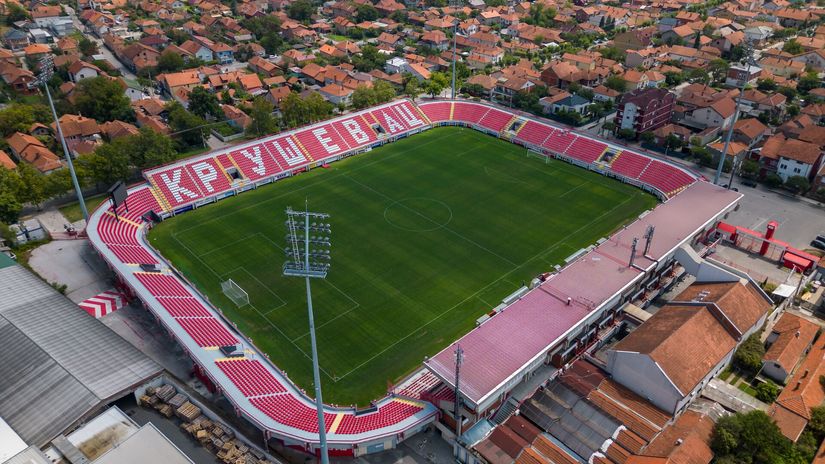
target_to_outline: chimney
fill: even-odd
[[[628,267],[633,267],[638,239],[639,238],[634,238],[632,243],[630,257]]]
[[[682,438],[678,438],[675,443],[676,446],[678,446],[682,444],[683,443],[683,439]]]
[[[572,302],[572,298],[568,296],[566,304],[568,306],[570,306]]]

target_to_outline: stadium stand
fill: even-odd
[[[239,389],[247,397],[259,396],[286,392],[286,390],[266,369],[259,361],[244,359],[235,359],[230,358],[223,360],[217,360],[216,364]]]
[[[531,120],[528,120],[525,124],[519,131],[516,137],[517,139],[537,147],[542,145],[547,138],[551,135],[554,130],[547,126]]]
[[[634,153],[624,150],[611,162],[611,170],[617,173],[632,179],[637,179],[651,161],[650,159]]]
[[[597,161],[607,147],[607,144],[594,140],[579,136],[573,142],[565,152],[566,155],[578,159],[587,163],[591,163]]]
[[[494,108],[490,108],[490,110],[483,116],[479,122],[479,125],[494,132],[500,132],[505,129],[508,123],[513,117],[512,113]]]
[[[420,107],[426,116],[433,122],[438,122],[449,121],[452,108],[452,102],[435,102],[435,103]]]
[[[312,433],[318,433],[318,426],[316,410],[289,394],[281,394],[277,395],[265,396],[251,398],[250,402],[268,416],[280,423],[290,427]],[[326,430],[329,431],[335,415],[332,413],[325,412],[324,415]]]
[[[233,345],[239,342],[224,326],[215,319],[210,316],[209,318],[176,318],[177,321],[183,328],[194,340],[197,345],[203,347],[211,347]]]
[[[454,102],[455,107],[453,116],[453,120],[473,124],[478,124],[481,119],[486,115],[490,108],[480,104],[465,102]]]
[[[160,297],[155,297],[161,305],[171,316],[176,318],[183,317],[207,317],[211,316],[208,310],[194,298]]]
[[[191,295],[185,287],[172,275],[158,273],[140,272],[133,273],[139,281],[155,296],[180,297],[191,297]]]
[[[481,103],[433,101],[416,106],[406,100],[400,100],[296,130],[145,171],[146,183],[130,189],[127,206],[117,210],[122,220],[116,220],[109,204],[105,203],[93,213],[87,232],[93,244],[123,280],[178,340],[207,377],[219,387],[238,412],[274,436],[308,450],[318,443],[316,414],[311,401],[251,345],[245,342],[211,305],[174,274],[165,272],[143,272],[132,264],[164,263],[158,254],[141,239],[144,229],[142,215],[151,210],[166,217],[251,182],[262,183],[299,171],[311,163],[332,160],[365,147],[374,146],[429,126],[429,122],[457,121],[500,133],[514,117],[513,113]],[[393,393],[375,403],[376,411],[359,415],[354,408],[326,408],[325,417],[331,443],[351,454],[353,445],[366,446],[415,431],[435,418],[437,410],[430,402],[453,401],[453,390],[427,370]],[[613,160],[611,168],[616,174],[638,181],[658,190],[667,198],[694,182],[696,177],[675,166],[625,150]],[[517,139],[588,163],[598,160],[609,144],[526,118],[528,122],[518,130]],[[259,360],[227,360],[213,347],[238,344],[255,353]],[[245,179],[233,183],[226,171],[235,170]]]

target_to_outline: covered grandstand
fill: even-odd
[[[698,235],[739,200],[739,195],[696,180],[697,176],[681,167],[501,109],[479,103],[438,101],[416,105],[407,100],[400,100],[317,124],[145,171],[146,183],[130,188],[127,208],[118,209],[119,221],[108,202],[92,214],[87,231],[91,242],[118,275],[190,355],[202,371],[234,405],[237,413],[283,444],[311,452],[317,448],[318,436],[313,402],[275,366],[190,284],[183,279],[144,239],[150,210],[165,218],[352,155],[438,125],[459,124],[519,143],[544,154],[592,169],[656,193],[667,202],[573,262],[503,312],[461,339],[466,355],[461,393],[478,415],[491,407],[527,374],[549,356],[559,360],[571,358],[580,342],[611,321],[619,302],[632,290],[636,294],[672,265],[670,257],[674,249]],[[413,386],[414,392],[388,396],[375,402],[373,410],[362,413],[352,408],[326,407],[326,426],[331,449],[339,455],[358,455],[390,448],[436,419],[437,409],[428,399],[448,396],[452,376],[452,349],[448,347],[426,363],[432,373],[421,377],[428,385]],[[637,252],[630,265],[630,243],[644,234],[649,224],[657,228],[648,253]],[[225,350],[243,354],[228,357]]]

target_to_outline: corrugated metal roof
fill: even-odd
[[[88,412],[160,373],[162,368],[100,322],[79,309],[76,305],[20,265],[0,269],[0,340],[4,340],[4,349],[0,354],[0,415],[28,444],[43,445],[70,426]]]

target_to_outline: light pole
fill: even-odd
[[[283,275],[288,276],[304,277],[306,284],[307,303],[311,345],[316,407],[318,422],[321,462],[325,464],[329,464],[321,388],[314,319],[311,292],[310,278],[325,278],[329,269],[330,253],[330,224],[321,221],[328,219],[330,215],[323,213],[309,212],[305,204],[305,211],[295,211],[289,206],[286,211],[287,243],[285,250],[287,257],[283,267]],[[309,223],[311,219],[318,222]]]
[[[65,157],[81,211],[84,219],[88,225],[89,216],[73,164],[72,158],[63,134],[62,129],[52,99],[48,83],[53,74],[53,62],[51,56],[48,55],[39,61],[40,67],[39,74],[36,80],[33,82],[34,86],[41,85],[44,87],[55,124]]]
[[[745,44],[745,56],[743,60],[746,66],[745,75],[740,86],[740,92],[736,100],[734,116],[726,134],[722,153],[718,164],[713,183],[717,185],[719,184],[724,164],[729,148],[734,128],[739,116],[741,100],[743,95],[746,84],[750,75],[750,68],[753,63],[752,51],[748,43]],[[736,166],[736,157],[735,155],[732,163],[730,180],[728,184],[728,189],[732,188],[733,177]]]
[[[456,99],[456,70],[457,48],[457,26],[459,22],[456,12],[458,11],[454,11],[455,18],[453,32],[452,76],[451,90],[452,90],[451,98],[454,100]],[[451,4],[455,10],[462,4],[462,0],[451,0]]]

